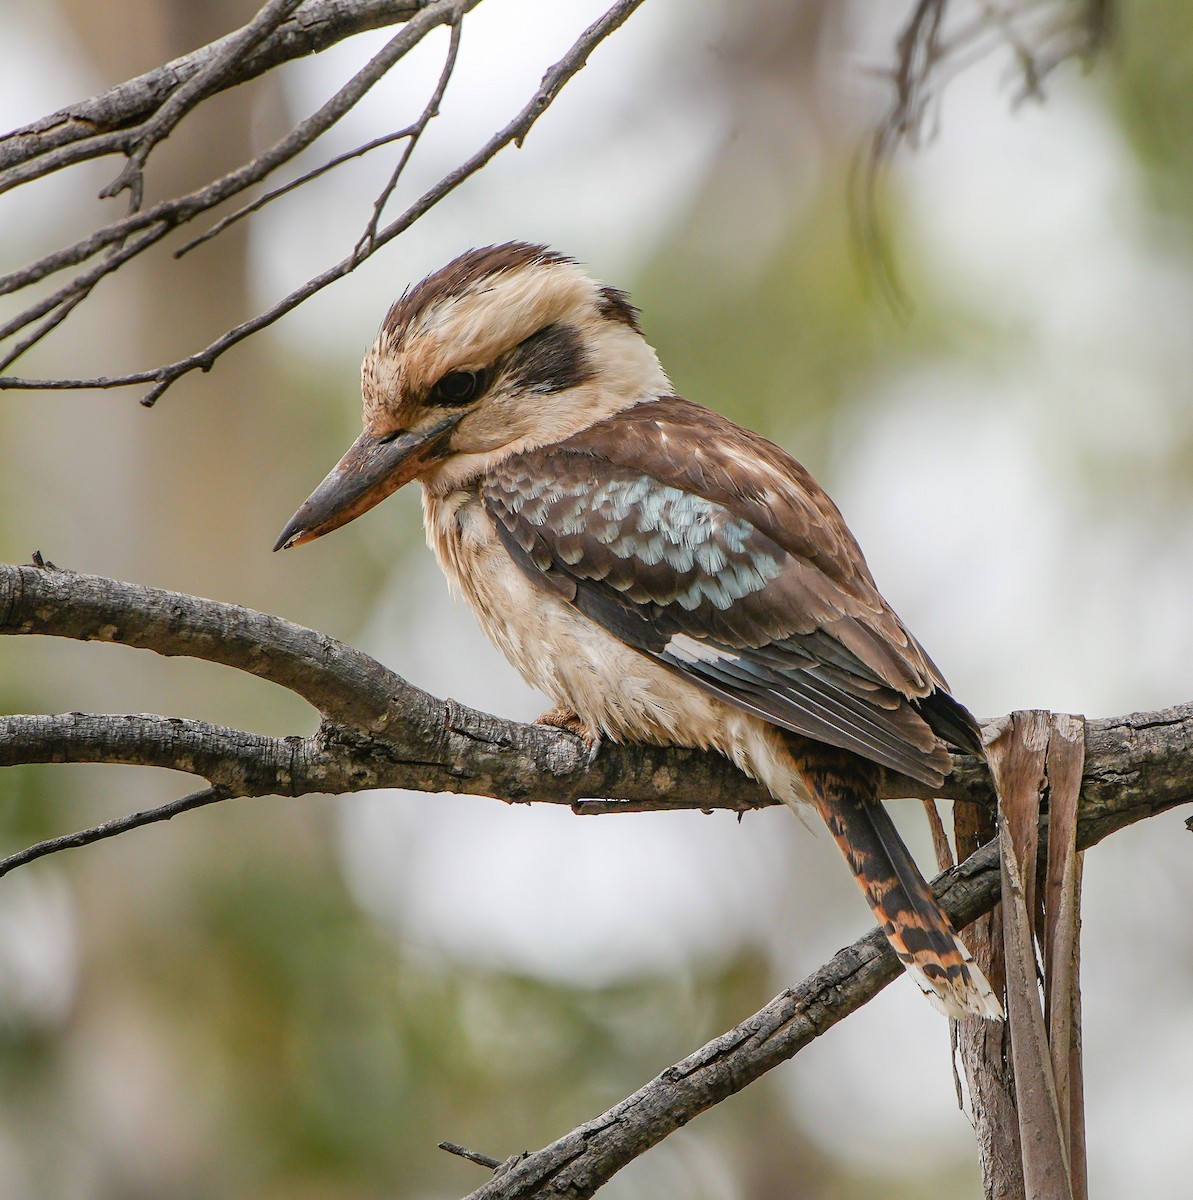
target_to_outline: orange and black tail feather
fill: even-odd
[[[973,1014],[997,1020],[1004,1016],[999,1001],[934,897],[877,795],[875,769],[856,756],[827,747],[803,743],[795,761],[821,815],[853,871],[861,889],[899,959],[934,1005],[948,1016],[959,1019]]]

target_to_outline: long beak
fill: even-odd
[[[280,535],[274,547],[275,551],[309,542],[355,519],[421,473],[423,469],[442,454],[446,437],[461,417],[454,413],[450,418],[423,432],[403,432],[382,440],[365,432],[360,435],[338,463],[295,514]]]

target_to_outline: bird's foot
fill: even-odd
[[[537,716],[535,723],[565,730],[580,738],[588,748],[588,765],[592,765],[601,748],[602,740],[600,732],[589,727],[575,711],[562,705],[558,705]]]

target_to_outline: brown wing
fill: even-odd
[[[604,628],[729,702],[799,734],[847,749],[927,783],[938,783],[950,765],[936,732],[972,749],[973,719],[948,696],[939,673],[877,591],[858,547],[833,504],[805,471],[779,448],[710,411],[669,397],[621,413],[558,445],[513,456],[487,477],[482,495],[506,547],[522,569],[547,581]]]

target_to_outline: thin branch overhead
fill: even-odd
[[[382,216],[424,132],[438,112],[455,68],[464,18],[481,0],[434,0],[416,5],[340,4],[273,0],[240,32],[97,99],[0,138],[0,192],[88,159],[115,154],[126,156],[126,166],[104,194],[130,190],[130,213],[0,279],[0,296],[23,293],[59,273],[82,267],[48,295],[38,296],[0,327],[0,370],[5,370],[62,323],[101,281],[181,227],[258,184],[313,145],[432,31],[446,24],[452,31],[441,74],[419,118],[405,129],[376,138],[349,153],[332,156],[322,166],[242,207],[181,247],[180,255],[225,230],[232,222],[355,157],[397,140],[405,143],[389,179],[376,198],[372,212],[351,253],[251,319],[235,326],[200,350],[172,362],[119,375],[34,379],[13,375],[0,377],[0,389],[73,389],[149,386],[141,402],[151,406],[175,381],[196,370],[208,371],[227,350],[281,318],[325,287],[348,274],[412,224],[510,144],[521,141],[598,46],[626,21],[645,0],[618,0],[577,38],[567,53],[547,71],[528,102],[474,154],[446,174],[396,218],[382,226]],[[243,166],[190,193],[141,209],[142,175],[153,147],[194,107],[231,84],[260,73],[296,54],[294,38],[283,35],[296,21],[309,29],[321,20],[333,28],[304,42],[307,54],[361,29],[404,20],[401,30],[353,78],[291,132]],[[332,20],[331,8],[358,10],[356,23]],[[79,133],[91,119],[91,137]]]
[[[1019,82],[1018,98],[1041,98],[1044,81],[1061,65],[1074,59],[1088,61],[1107,45],[1114,25],[1112,0],[999,0],[974,6],[977,13],[944,0],[918,0],[896,41],[896,61],[890,73],[893,95],[887,115],[876,130],[871,150],[874,161],[886,161],[902,141],[914,143],[923,133],[928,112],[951,80],[974,62],[1002,46],[1010,49]]]
[[[151,118],[172,95],[221,54],[226,43],[238,35],[234,33],[86,100],[75,104],[0,137],[0,179],[9,180],[8,170],[25,163],[36,163],[30,178],[39,178],[60,166],[112,153],[109,143],[100,140],[104,135],[129,129]],[[289,61],[313,55],[356,34],[414,19],[428,0],[305,0],[290,17],[282,22],[238,67],[218,81],[217,91],[251,80]],[[50,153],[79,142],[88,143],[80,158],[65,162],[48,159]]]
[[[274,32],[293,12],[301,0],[270,0],[249,23],[225,42],[218,53],[187,82],[179,87],[148,121],[130,136],[130,149],[125,167],[113,182],[101,191],[100,198],[110,198],[125,190],[130,192],[130,212],[140,211],[144,187],[143,169],[153,148],[167,137],[188,112],[216,91],[235,71],[240,62]]]
[[[242,167],[186,195],[165,200],[147,210],[128,215],[0,279],[0,296],[22,291],[59,272],[86,262],[107,249],[100,261],[70,279],[56,291],[32,303],[0,328],[0,344],[27,326],[67,304],[176,229],[258,183],[303,152],[353,108],[423,38],[444,23],[458,22],[480,0],[437,0],[423,8],[348,83],[291,132]],[[118,377],[87,380],[46,380],[0,379],[0,386],[46,388],[105,387],[156,383],[153,399],[183,373],[197,368],[208,369],[215,359],[204,352],[174,364]],[[41,338],[30,337],[20,347],[21,354]],[[119,149],[127,149],[127,134],[121,131]],[[0,191],[7,185],[5,175],[0,172]],[[15,357],[7,353],[3,361],[8,366]],[[218,91],[218,76],[210,85]]]

